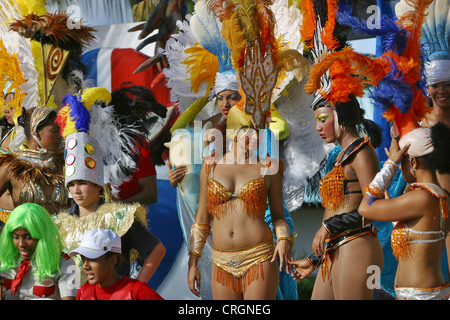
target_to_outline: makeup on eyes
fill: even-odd
[[[318,122],[324,123],[331,115],[332,114],[326,113],[320,113],[316,118]]]

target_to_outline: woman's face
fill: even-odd
[[[258,149],[259,145],[259,140],[258,131],[252,128],[246,127],[238,130],[237,135],[237,140],[242,148],[246,150],[255,151]]]
[[[10,107],[6,104],[10,102],[14,99],[14,95],[15,94],[11,93],[7,95],[5,99],[5,106],[6,108],[4,112],[5,113],[5,117],[8,123],[12,125],[14,124],[13,117],[14,111],[13,107]]]
[[[68,185],[68,189],[74,200],[78,206],[83,207],[89,207],[95,205],[97,205],[100,198],[100,193],[101,187],[97,185],[90,182],[81,180],[71,181]]]
[[[431,99],[432,99],[433,105],[442,109],[449,109],[450,107],[450,81],[446,81],[448,82],[443,82],[436,84],[431,85],[427,87],[427,90]]]
[[[229,109],[235,105],[238,101],[240,101],[241,97],[238,92],[229,90],[225,90],[217,94],[217,98],[219,109],[222,114],[225,118],[227,118],[229,111]]]
[[[335,130],[334,117],[332,108],[324,106],[325,107],[320,107],[314,110],[314,116],[316,119],[316,131],[318,131],[321,138],[325,140],[325,142],[330,143],[334,142],[336,139]]]
[[[42,128],[37,131],[37,136],[42,147],[50,151],[56,152],[61,150],[63,139],[60,133],[60,127],[52,121],[47,121]]]
[[[117,262],[117,257],[113,255],[114,256],[108,256],[106,254],[96,259],[90,259],[82,255],[82,266],[85,272],[88,282],[92,285],[98,284],[100,285],[109,277],[111,272],[115,272],[115,265]]]
[[[24,260],[30,260],[34,253],[38,242],[38,239],[34,239],[28,231],[27,229],[23,228],[19,228],[15,230],[14,230],[12,234],[13,236],[13,243],[18,250],[21,256]]]

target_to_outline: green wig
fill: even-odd
[[[8,270],[19,266],[20,262],[20,255],[19,251],[13,242],[13,233],[16,229],[23,228],[29,232],[32,238],[38,240],[35,251],[30,261],[32,265],[36,266],[38,276],[40,281],[46,277],[60,271],[60,265],[61,253],[63,249],[63,242],[57,226],[46,209],[39,205],[32,203],[25,203],[15,208],[9,217],[0,235],[0,271]]]

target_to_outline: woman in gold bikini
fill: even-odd
[[[289,273],[287,261],[292,260],[290,230],[285,220],[282,201],[282,183],[283,175],[282,164],[275,172],[271,163],[265,164],[255,160],[258,146],[258,134],[252,127],[251,117],[235,106],[230,109],[227,121],[227,137],[233,140],[231,150],[221,157],[213,158],[202,166],[200,177],[200,195],[196,221],[191,230],[191,242],[188,281],[189,287],[194,294],[199,295],[201,276],[197,266],[204,243],[211,230],[213,245],[212,258],[213,262],[212,277],[214,299],[275,299],[278,285],[278,272],[284,268]],[[268,200],[277,239],[277,244],[273,243],[271,230],[264,218]],[[276,261],[276,257],[280,257],[280,267]]]

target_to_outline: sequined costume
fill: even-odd
[[[56,154],[49,152],[43,152],[24,149],[20,149],[7,154],[0,154],[0,166],[6,166],[12,178],[21,181],[21,188],[18,195],[18,200],[14,202],[16,206],[23,203],[29,202],[41,204],[48,210],[50,214],[55,214],[68,207],[68,193],[64,186],[64,176],[62,172],[64,165],[62,154]],[[45,194],[43,189],[48,186],[52,186],[52,190],[50,194]]]
[[[419,189],[426,190],[440,201],[440,212],[439,217],[440,225],[439,230],[433,231],[423,231],[415,230],[409,227],[404,220],[399,222],[398,221],[391,234],[391,243],[394,254],[398,260],[402,259],[406,259],[409,255],[411,249],[411,245],[420,243],[425,244],[440,242],[445,240],[446,237],[445,220],[448,216],[448,210],[447,197],[441,188],[435,184],[427,183],[414,183],[409,185],[405,191],[407,192]],[[424,235],[432,235],[436,238],[425,240],[423,239],[409,240],[409,234]]]

